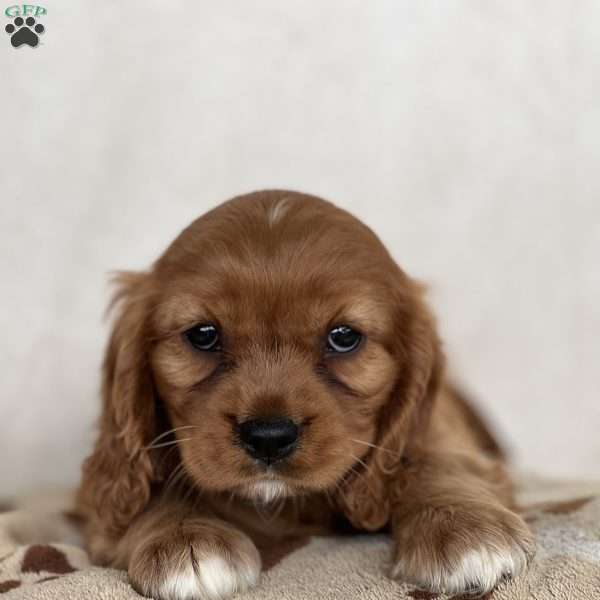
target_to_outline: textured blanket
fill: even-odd
[[[520,494],[526,517],[537,537],[537,554],[528,572],[515,580],[503,584],[485,596],[485,600],[577,600],[600,599],[600,485],[553,484],[530,481]],[[81,600],[138,600],[142,598],[129,586],[126,572],[90,566],[85,552],[74,544],[52,543],[56,539],[64,540],[76,535],[75,529],[62,517],[58,506],[46,501],[42,510],[21,503],[18,509],[0,513],[0,600]],[[380,534],[355,537],[296,539],[263,555],[264,570],[259,587],[243,596],[244,600],[296,600],[308,598],[350,600],[357,599],[388,600],[447,600],[448,596],[420,591],[400,582],[391,581],[386,575],[390,553],[390,541]],[[462,596],[454,596],[451,600],[462,600]],[[35,544],[26,542],[31,539],[37,540]]]

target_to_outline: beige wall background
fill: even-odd
[[[2,27],[0,42],[1,187],[0,258],[1,293],[0,328],[0,494],[20,491],[46,483],[73,483],[90,444],[97,410],[98,369],[108,328],[101,318],[108,298],[107,271],[116,268],[138,269],[147,266],[190,220],[227,197],[258,188],[287,187],[323,195],[358,215],[377,231],[406,270],[428,282],[455,376],[477,399],[511,449],[519,467],[559,476],[598,476],[600,459],[600,101],[599,2],[530,1],[436,2],[330,0],[326,2],[84,1],[72,2],[46,1],[45,32],[40,47],[13,49]]]

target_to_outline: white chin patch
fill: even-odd
[[[219,556],[213,556],[199,561],[195,570],[190,564],[180,571],[171,575],[162,585],[160,598],[167,600],[216,600],[229,597],[235,593],[245,591],[257,583],[259,575],[259,570],[254,568],[250,565],[232,565]]]
[[[260,481],[253,484],[249,487],[249,495],[254,499],[256,499],[268,504],[289,495],[289,488],[284,482],[273,480],[263,480],[265,481]]]

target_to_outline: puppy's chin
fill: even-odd
[[[273,479],[264,479],[247,484],[240,490],[243,495],[255,502],[259,502],[263,504],[270,504],[293,495],[293,491],[289,485],[282,481]]]

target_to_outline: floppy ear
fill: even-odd
[[[149,500],[151,483],[156,476],[156,467],[149,453],[143,449],[157,436],[156,398],[148,361],[147,316],[150,299],[149,276],[144,273],[124,273],[117,277],[118,289],[111,304],[119,310],[106,351],[103,366],[102,395],[103,406],[100,421],[100,432],[91,456],[84,462],[82,483],[79,492],[79,502],[84,514],[89,520],[89,526],[104,539],[113,539],[119,536],[129,523],[145,506]]]
[[[422,299],[424,289],[417,282],[405,281],[404,286],[408,285],[408,294],[404,293],[399,302],[397,320],[398,337],[399,342],[398,355],[402,365],[398,379],[385,406],[380,410],[378,432],[375,446],[365,460],[366,466],[359,475],[349,480],[339,496],[340,505],[346,516],[354,526],[374,531],[386,526],[390,515],[390,485],[397,480],[404,463],[407,446],[418,445],[421,437],[427,428],[433,404],[438,392],[443,373],[444,359],[433,317]]]

